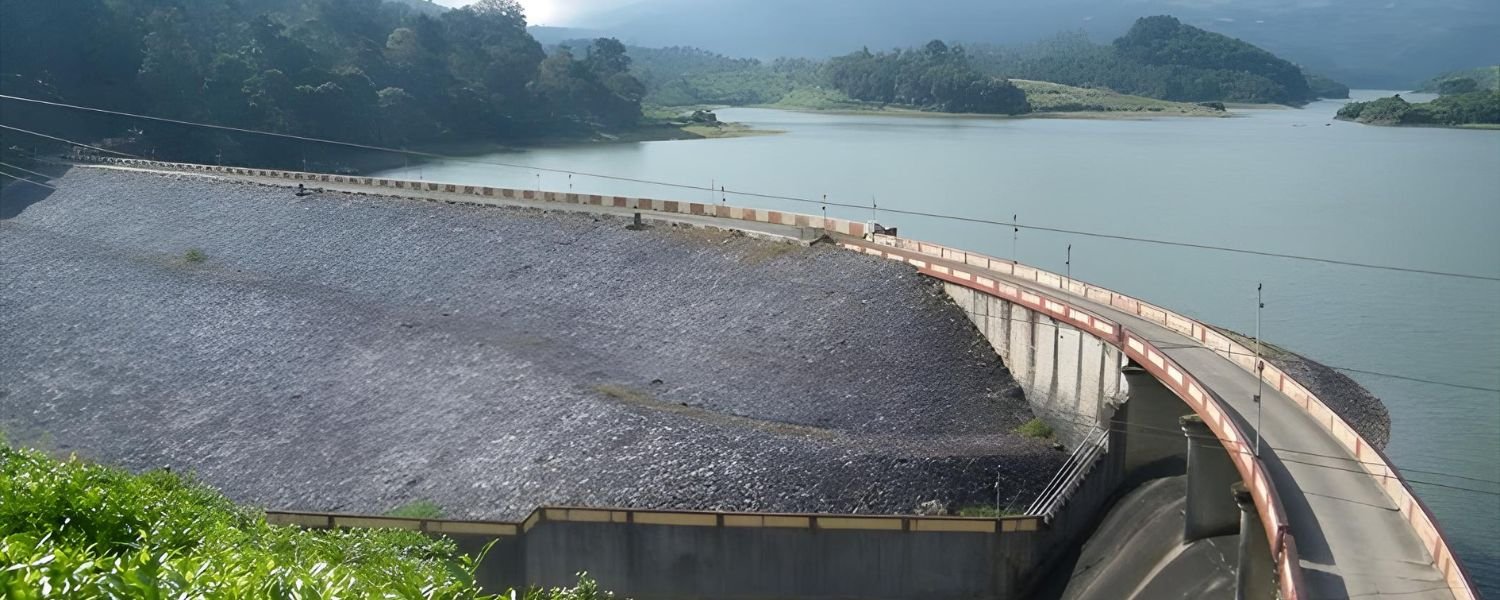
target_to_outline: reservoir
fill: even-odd
[[[718,117],[783,134],[729,139],[608,144],[546,148],[434,162],[380,174],[412,179],[733,204],[818,214],[826,205],[827,214],[899,226],[902,235],[1018,260],[1121,291],[1247,334],[1256,328],[1256,284],[1264,284],[1263,338],[1340,369],[1383,399],[1394,422],[1388,452],[1434,511],[1485,594],[1500,593],[1500,437],[1500,281],[1235,253],[1140,240],[1159,240],[1494,278],[1500,274],[1500,131],[1374,127],[1333,120],[1342,101],[1321,101],[1300,109],[1238,109],[1233,118],[1171,118],[1132,120],[846,115],[755,109],[722,109]],[[1065,233],[946,218],[1009,222],[1014,214],[1021,225],[1073,231]],[[1356,100],[1391,94],[1355,91]],[[893,214],[890,209],[934,215]]]

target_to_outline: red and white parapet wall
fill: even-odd
[[[1477,600],[1480,596],[1430,510],[1416,494],[1391,461],[1313,393],[1282,370],[1266,362],[1260,375],[1267,385],[1279,391],[1302,407],[1313,421],[1320,425],[1344,446],[1369,475],[1378,479],[1385,494],[1390,498],[1428,550],[1451,592],[1460,600]],[[1130,313],[1189,337],[1254,375],[1256,353],[1205,323],[1121,293],[1011,261],[919,241],[872,234],[874,244],[959,263],[1027,280]],[[1212,427],[1224,409],[1217,400],[1204,404],[1202,387],[1193,382],[1184,387],[1183,378],[1192,381],[1182,370],[1144,340],[1125,334],[1124,349],[1198,411]],[[1062,318],[1097,336],[1104,331],[1090,323],[1073,319],[1071,314],[1061,315],[1052,304],[1030,305],[1026,296],[1005,295],[1015,289],[1013,285],[986,289],[978,284],[995,282],[968,273],[933,271],[920,259],[907,259],[909,263],[937,277],[1037,309],[1047,315]],[[1215,430],[1227,445],[1248,438],[1236,428]],[[1295,542],[1288,533],[1284,541],[1293,551],[1281,553],[1279,562],[1295,555]],[[1262,507],[1262,519],[1269,534],[1273,523]],[[1242,460],[1246,453],[1231,453],[1244,476]],[[855,250],[871,252],[867,246],[845,244]],[[1261,507],[1261,493],[1252,488]],[[1277,540],[1273,539],[1271,548],[1278,548]],[[1145,360],[1139,359],[1145,347]]]
[[[1223,401],[1203,386],[1184,368],[1148,341],[1115,322],[1077,307],[1063,299],[1025,289],[981,274],[980,270],[999,271],[1009,275],[1018,272],[1045,273],[1032,268],[925,243],[876,235],[876,244],[845,241],[840,243],[847,249],[908,263],[924,274],[978,291],[1027,308],[1075,327],[1122,349],[1130,359],[1143,366],[1199,414],[1228,448],[1243,448],[1248,437],[1233,420]],[[1253,495],[1258,512],[1277,562],[1281,597],[1287,599],[1303,598],[1302,572],[1297,549],[1280,498],[1261,461],[1250,452],[1230,452],[1230,457]],[[930,257],[977,267],[974,271],[934,264],[924,257]],[[990,266],[992,261],[1008,266],[1004,271]]]
[[[529,190],[425,181],[416,181],[348,175],[336,175],[264,169],[221,166],[122,158],[95,157],[85,159],[93,162],[137,168],[168,170],[224,175],[281,179],[298,182],[349,184],[399,191],[436,192],[471,196],[477,201],[487,198],[536,201],[578,205],[622,208],[672,214],[702,216],[733,220],[816,229],[861,238],[872,231],[867,223],[856,221],[782,211],[739,207],[722,204]]]

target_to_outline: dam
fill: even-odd
[[[394,526],[448,534],[467,543],[498,539],[490,576],[496,583],[554,585],[584,567],[623,595],[646,598],[727,595],[798,597],[1022,597],[1043,587],[1133,475],[1181,473],[1187,542],[1238,535],[1234,586],[1253,597],[1475,597],[1435,522],[1365,436],[1282,370],[1258,367],[1233,338],[1161,307],[1009,261],[879,233],[868,224],[736,207],[165,163],[115,161],[103,168],[82,165],[1,228],[10,319],[6,328],[6,427],[31,438],[139,468],[167,464],[193,470],[237,499],[269,506],[272,520],[314,527]],[[1273,452],[1251,455],[1242,393],[1260,369],[1288,437],[1267,437]],[[367,516],[416,497],[437,500],[461,520],[407,520]],[[922,506],[996,508],[995,519],[912,514]],[[1013,432],[1035,416],[1052,426],[1058,446]],[[1352,458],[1360,470],[1320,468],[1293,453]],[[1371,514],[1331,516],[1354,499]],[[206,262],[179,260],[188,248],[201,249]],[[318,190],[310,199],[289,193],[299,183]],[[530,211],[493,211],[469,206],[530,207]],[[1378,556],[1358,546],[1378,537]],[[641,213],[645,231],[625,227]]]

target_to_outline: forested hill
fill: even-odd
[[[392,146],[455,140],[507,141],[562,132],[635,127],[640,119],[641,83],[628,73],[629,62],[620,43],[605,39],[549,57],[527,31],[522,7],[513,0],[481,0],[464,9],[435,11],[427,4],[375,0],[81,0],[0,0],[0,92],[202,122]],[[118,119],[83,118],[76,114],[0,100],[6,122],[74,139],[112,139],[121,149],[171,158],[242,163],[288,160],[285,144],[255,137]],[[9,133],[4,144],[32,144]]]
[[[1305,74],[1299,67],[1249,43],[1181,23],[1170,15],[1139,18],[1129,31],[1109,45],[1094,44],[1083,34],[1068,34],[1024,48],[980,47],[973,52],[977,66],[996,76],[1040,80],[1085,87],[1104,87],[1123,93],[1176,101],[1223,101],[1299,105],[1321,97],[1347,98],[1348,88],[1324,78]]]

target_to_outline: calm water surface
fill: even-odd
[[[719,117],[787,133],[742,139],[595,145],[492,155],[475,159],[799,197],[991,219],[1080,230],[1500,277],[1500,131],[1370,127],[1331,120],[1341,102],[1320,102],[1301,109],[1241,110],[1237,119],[1171,118],[1138,121],[847,116],[750,109],[722,110]],[[1026,230],[1013,242],[1010,228],[834,207],[828,214],[898,225],[904,235],[1010,257],[1060,272],[1071,243],[1075,276],[1163,304],[1195,317],[1247,332],[1254,329],[1256,283],[1265,284],[1264,337],[1331,365],[1490,389],[1500,388],[1500,283],[1375,270]],[[1500,393],[1351,373],[1387,403],[1395,425],[1388,451],[1436,513],[1489,597],[1500,593]],[[700,201],[718,200],[709,192],[451,161],[391,173],[410,178]],[[819,206],[729,194],[728,203],[815,213]]]

